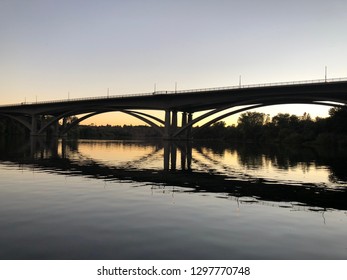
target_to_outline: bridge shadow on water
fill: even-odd
[[[339,157],[331,154],[327,155],[321,150],[319,157],[314,149],[305,152],[288,149],[287,153],[279,152],[275,146],[259,147],[255,145],[240,146],[235,148],[226,143],[200,143],[163,141],[150,143],[146,142],[132,142],[132,145],[143,146],[150,145],[153,150],[125,163],[117,164],[99,160],[83,154],[79,149],[80,141],[57,140],[45,143],[41,138],[33,138],[22,141],[18,140],[0,139],[0,164],[15,164],[21,167],[33,168],[40,171],[68,176],[83,176],[108,181],[131,181],[144,183],[163,188],[167,186],[178,186],[173,191],[200,193],[212,193],[221,198],[230,198],[239,199],[244,203],[273,202],[285,202],[284,207],[296,206],[315,211],[326,211],[330,209],[347,210],[347,178],[344,168],[345,156]],[[264,165],[264,157],[280,166],[284,170],[289,170],[300,163],[301,167],[308,168],[314,157],[317,164],[323,166],[328,166],[330,171],[329,180],[334,183],[334,187],[324,184],[305,182],[298,182],[267,178],[251,175],[236,169],[224,162],[220,162],[207,151],[212,148],[215,154],[223,154],[226,149],[237,151],[239,163],[248,171],[254,166]],[[146,164],[153,159],[161,159],[161,166],[153,167]]]

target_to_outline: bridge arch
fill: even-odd
[[[42,126],[38,132],[38,135],[42,135],[42,133],[46,131],[48,127],[49,127],[55,123],[58,123],[60,119],[62,119],[66,117],[74,115],[77,111],[76,110],[72,110],[72,111],[65,112],[57,116],[53,116],[53,118],[52,118]]]
[[[164,125],[165,123],[164,121],[152,115],[142,112],[133,111],[129,110],[111,109],[105,109],[107,110],[102,110],[90,113],[82,117],[75,120],[71,123],[65,128],[63,129],[61,134],[65,134],[72,128],[77,125],[82,121],[96,115],[109,112],[121,112],[132,116],[146,123],[152,127],[163,136],[163,129],[158,125],[154,122],[155,121]],[[52,115],[50,119],[41,126],[37,132],[35,132],[35,135],[43,135],[43,133],[47,131],[48,128],[57,123],[62,119],[70,116],[77,115],[81,112],[76,110],[72,110],[60,114],[56,116]],[[33,127],[32,126],[32,120],[35,116],[26,117],[22,116],[18,116],[5,113],[0,113],[0,115],[4,116],[16,121],[25,127],[32,132]],[[154,120],[153,122],[150,119]]]
[[[31,124],[26,118],[13,115],[4,113],[0,113],[0,115],[2,115],[9,118],[14,120],[21,124],[30,130],[31,130]]]
[[[163,129],[155,123],[149,119],[152,119],[164,125],[164,121],[154,116],[141,112],[134,111],[128,110],[124,110],[106,109],[108,110],[103,110],[90,113],[71,122],[67,127],[62,130],[61,134],[63,135],[65,134],[74,127],[84,120],[85,120],[96,115],[109,112],[121,112],[132,116],[148,124],[154,129],[161,135],[163,135]]]

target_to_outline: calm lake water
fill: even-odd
[[[347,174],[345,170],[347,155],[340,151],[309,149],[290,149],[274,146],[262,147],[252,144],[235,146],[227,143],[184,143],[125,141],[94,141],[86,140],[43,143],[37,140],[18,141],[2,139],[0,146],[0,259],[347,259]]]

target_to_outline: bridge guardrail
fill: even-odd
[[[158,91],[143,93],[112,95],[102,96],[81,98],[65,99],[46,101],[26,102],[11,104],[4,105],[0,105],[0,107],[6,107],[26,105],[43,104],[48,104],[68,102],[83,101],[100,100],[107,99],[124,98],[146,96],[150,96],[162,94],[177,94],[205,92],[225,90],[240,89],[254,88],[261,87],[269,87],[291,85],[296,85],[315,84],[336,82],[347,81],[347,78],[333,78],[331,79],[321,79],[311,80],[297,81],[285,82],[265,83],[257,84],[241,85],[222,87],[218,87],[197,89],[166,91]]]

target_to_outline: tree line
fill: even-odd
[[[210,138],[228,140],[254,142],[261,142],[268,143],[270,142],[297,145],[307,144],[314,145],[330,145],[347,146],[347,109],[335,107],[329,110],[329,117],[325,118],[318,117],[314,119],[307,113],[301,116],[291,115],[287,113],[280,113],[272,118],[268,115],[258,112],[246,112],[241,114],[237,121],[237,125],[227,126],[225,122],[218,122],[209,127],[200,129],[195,135],[196,138]]]

